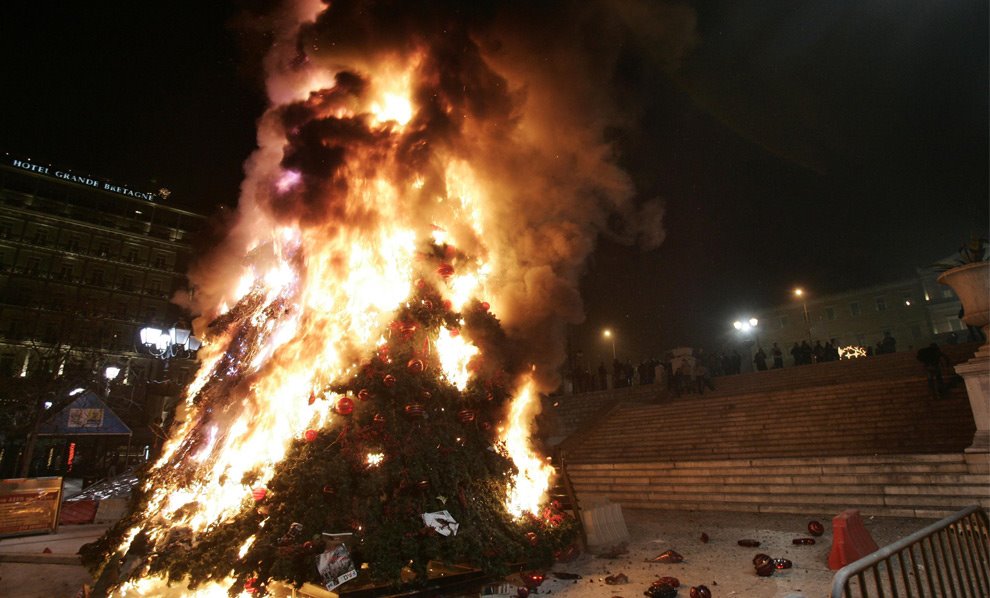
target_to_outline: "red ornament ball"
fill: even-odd
[[[488,312],[490,308],[490,304],[487,302],[482,302],[481,301],[480,306],[481,311],[486,312]]]
[[[447,263],[442,263],[437,267],[436,271],[438,275],[445,279],[451,277],[454,273],[454,268],[451,264]]]
[[[331,495],[335,495],[336,491],[334,486],[327,484],[328,485],[324,485],[322,489],[322,493],[329,496]]]
[[[396,378],[390,374],[384,376],[382,381],[385,386],[390,388],[394,386],[396,382]]]
[[[755,560],[754,565],[757,575],[765,577],[772,576],[776,568],[774,561],[770,557],[766,556],[767,557]]]
[[[314,442],[318,437],[318,431],[311,429],[305,430],[304,437],[306,442]]]
[[[538,535],[534,532],[530,531],[525,534],[528,541],[532,546],[538,545],[539,539]]]
[[[470,409],[463,409],[458,412],[458,418],[460,422],[465,424],[473,422],[476,417],[476,412]]]
[[[342,415],[349,415],[353,412],[354,406],[354,401],[349,397],[345,396],[338,399],[335,408],[337,412]]]
[[[813,536],[818,537],[824,534],[825,529],[822,523],[816,520],[811,520],[808,524],[807,528],[809,533]]]
[[[380,413],[376,413],[373,417],[373,422],[378,425],[384,425],[386,421],[384,416]]]
[[[710,589],[704,585],[697,586],[690,587],[690,598],[711,598],[712,596]]]
[[[671,587],[676,588],[680,586],[679,579],[671,576],[663,576],[652,582],[652,585],[656,586],[665,584]]]
[[[480,425],[483,430],[487,431],[491,429],[491,423],[486,421],[480,423]]]
[[[371,398],[371,394],[369,390],[365,388],[361,388],[357,394],[357,398],[362,401],[366,401]]]
[[[255,501],[259,502],[265,499],[267,495],[267,489],[263,487],[257,487],[252,490],[252,496]]]
[[[452,338],[456,338],[460,335],[460,331],[459,328],[451,328],[453,329],[449,329],[449,334]]]
[[[316,398],[315,391],[310,390],[312,391],[311,392],[308,402],[309,406],[310,405],[314,404],[316,402]]]
[[[420,359],[411,359],[407,364],[407,368],[411,373],[416,374],[423,372],[425,368],[424,362]]]
[[[448,311],[452,309],[452,301],[448,300],[444,300],[442,303],[444,309],[448,310]]]
[[[405,414],[411,418],[416,419],[422,418],[425,414],[425,410],[422,404],[416,403],[413,403],[405,405],[404,410]]]

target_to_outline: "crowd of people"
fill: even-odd
[[[642,385],[663,384],[676,396],[687,393],[703,394],[705,389],[715,390],[713,378],[742,373],[743,358],[738,349],[710,353],[700,349],[681,349],[665,353],[663,358],[646,359],[635,365],[631,362],[614,359],[610,366],[602,361],[594,372],[583,366],[574,367],[571,378],[574,393],[581,393]],[[833,338],[823,343],[819,340],[795,342],[788,352],[794,366],[806,365],[840,360],[839,343]],[[785,368],[785,352],[775,341],[768,351],[758,345],[753,360],[754,370],[759,371]],[[866,356],[896,352],[896,339],[888,332],[873,346],[865,347]]]

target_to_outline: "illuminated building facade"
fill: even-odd
[[[895,338],[897,351],[918,349],[932,342],[945,343],[966,341],[966,328],[958,316],[960,304],[951,289],[936,282],[937,272],[930,270],[918,270],[919,277],[822,296],[806,293],[786,304],[757,312],[760,344],[766,349],[776,342],[786,354],[795,343],[820,341],[823,345],[833,338],[839,346],[875,347],[887,332]],[[790,364],[789,354],[784,362]]]
[[[135,442],[141,441],[141,429],[162,413],[162,401],[193,373],[195,361],[179,359],[167,365],[139,350],[138,331],[144,326],[169,327],[186,318],[170,300],[177,292],[188,292],[185,274],[192,253],[191,238],[207,222],[204,216],[162,204],[168,190],[149,192],[89,176],[82,176],[61,168],[5,155],[0,160],[0,379],[30,376],[34,368],[53,368],[41,356],[60,352],[62,361],[85,365],[97,381],[106,366],[120,367],[121,375],[102,391],[109,392],[111,406],[134,428]]]

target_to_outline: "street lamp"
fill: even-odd
[[[754,317],[743,320],[738,320],[733,323],[733,327],[738,331],[744,334],[748,334],[752,330],[757,344],[759,344],[758,335],[755,331],[756,331],[758,323],[758,319]]]
[[[747,336],[752,332],[756,346],[759,347],[759,342],[757,330],[758,323],[758,319],[754,317],[750,317],[747,319],[737,320],[733,322],[733,327],[742,335]],[[752,351],[752,345],[749,345],[749,350]],[[752,361],[750,360],[750,364],[747,368],[751,367]],[[750,353],[750,358],[754,357],[752,353]],[[745,343],[742,343],[745,347]]]
[[[602,334],[604,338],[609,339],[611,342],[612,351],[613,355],[613,360],[616,360],[616,356],[615,341],[613,333],[610,329],[604,329]]]
[[[793,290],[794,296],[801,300],[802,304],[804,321],[805,321],[808,339],[810,344],[812,339],[811,330],[811,324],[806,302],[805,293],[802,288],[798,287]]]
[[[178,356],[186,356],[198,350],[202,345],[201,341],[192,335],[190,330],[174,327],[167,330],[149,326],[141,329],[139,333],[141,343],[151,355],[163,359],[168,359]]]
[[[109,399],[111,385],[112,381],[116,379],[119,375],[121,371],[120,367],[114,365],[110,365],[105,368],[104,372],[104,376],[106,380],[105,395]]]

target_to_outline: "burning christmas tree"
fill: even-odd
[[[532,85],[535,76],[520,58],[532,52],[487,7],[397,2],[336,1],[327,5],[309,0],[279,15],[267,67],[271,106],[259,123],[258,149],[249,161],[238,212],[223,242],[193,270],[202,364],[162,453],[141,482],[135,508],[101,542],[104,571],[122,567],[115,590],[119,596],[258,593],[273,580],[334,586],[350,575],[349,563],[367,563],[366,576],[389,583],[424,581],[430,561],[466,563],[495,574],[511,563],[546,563],[573,539],[573,527],[545,497],[552,470],[529,442],[539,393],[556,387],[563,325],[582,317],[575,280],[606,219],[629,211],[630,186],[602,140],[602,125],[578,109],[594,96],[595,82],[570,76],[567,94],[559,84]]]

